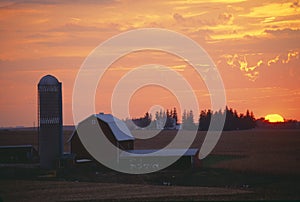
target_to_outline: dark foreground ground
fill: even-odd
[[[164,170],[159,172],[143,175],[132,175],[119,173],[100,168],[96,165],[92,164],[81,165],[71,169],[61,171],[57,173],[39,170],[38,164],[0,164],[0,196],[3,201],[190,201],[215,200],[300,200],[300,130],[250,130],[248,131],[224,132],[218,144],[211,155],[202,160],[202,167],[198,169],[178,170]],[[9,131],[0,131],[0,144],[4,145],[15,144],[36,144],[36,136],[35,132]],[[144,141],[136,141],[135,148],[159,148],[172,139],[176,134],[172,131],[165,131],[155,138],[148,139],[146,145]],[[205,133],[199,132],[192,147],[197,147],[201,146]],[[67,132],[65,140],[70,133]],[[140,133],[138,130],[133,133]]]

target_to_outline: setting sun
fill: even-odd
[[[269,114],[265,116],[265,120],[266,120],[272,123],[279,122],[284,122],[284,119],[281,115],[277,114]]]

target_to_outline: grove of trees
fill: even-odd
[[[250,129],[255,127],[255,121],[254,114],[248,110],[247,110],[245,116],[244,114],[240,114],[235,110],[231,108],[225,107],[227,108],[223,111],[219,110],[219,111],[214,112],[210,110],[201,111],[199,119],[199,125],[198,130],[200,130],[204,131],[208,130],[211,119],[215,118],[216,119],[221,116],[226,116],[223,130],[227,131],[234,130],[243,130]]]
[[[153,119],[152,115],[147,111],[144,116],[139,118],[134,118],[130,120],[139,128],[156,129],[178,129],[193,130],[197,129],[203,131],[205,131],[209,129],[210,122],[212,119],[219,120],[225,116],[225,121],[223,130],[227,131],[234,130],[244,130],[254,128],[256,120],[253,113],[247,110],[245,114],[239,113],[235,110],[231,108],[226,107],[224,110],[220,110],[215,112],[211,110],[202,110],[199,116],[198,122],[196,124],[194,114],[192,110],[184,110],[182,116],[181,125],[178,121],[178,115],[175,106],[172,110],[160,111],[155,113],[155,118]],[[131,130],[135,127],[129,123],[129,118],[125,121]]]

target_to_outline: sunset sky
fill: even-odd
[[[218,0],[204,1],[182,0],[142,1],[126,0],[122,1],[96,0],[51,0],[47,1],[37,0],[13,0],[0,2],[0,86],[0,127],[15,126],[31,126],[37,122],[37,84],[42,76],[49,74],[56,76],[63,84],[64,124],[73,124],[72,113],[72,93],[76,75],[81,65],[90,52],[102,42],[119,33],[139,28],[165,28],[185,35],[194,40],[207,51],[219,70],[225,85],[228,106],[234,108],[243,113],[248,109],[253,111],[256,118],[263,117],[269,114],[280,114],[286,119],[300,119],[300,1],[268,0],[263,1],[243,0]],[[117,81],[128,71],[138,66],[153,63],[165,65],[177,71],[190,82],[198,98],[200,109],[210,109],[210,100],[205,86],[201,78],[196,75],[192,67],[173,55],[152,51],[146,51],[131,54],[114,63],[99,84],[96,100],[96,111],[110,112],[110,95]],[[164,89],[156,87],[147,87],[139,90],[132,98],[130,105],[130,112],[133,117],[141,116],[153,105],[158,104],[168,108],[178,105],[173,95]]]

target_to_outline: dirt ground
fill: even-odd
[[[130,184],[104,183],[76,182],[50,181],[3,181],[0,185],[1,192],[6,194],[3,198],[4,201],[87,201],[91,200],[104,201],[109,201],[113,199],[114,201],[123,200],[133,201],[158,200],[173,200],[198,199],[203,199],[220,196],[226,197],[227,196],[239,194],[246,194],[250,193],[249,191],[234,189],[203,187],[164,186]]]

